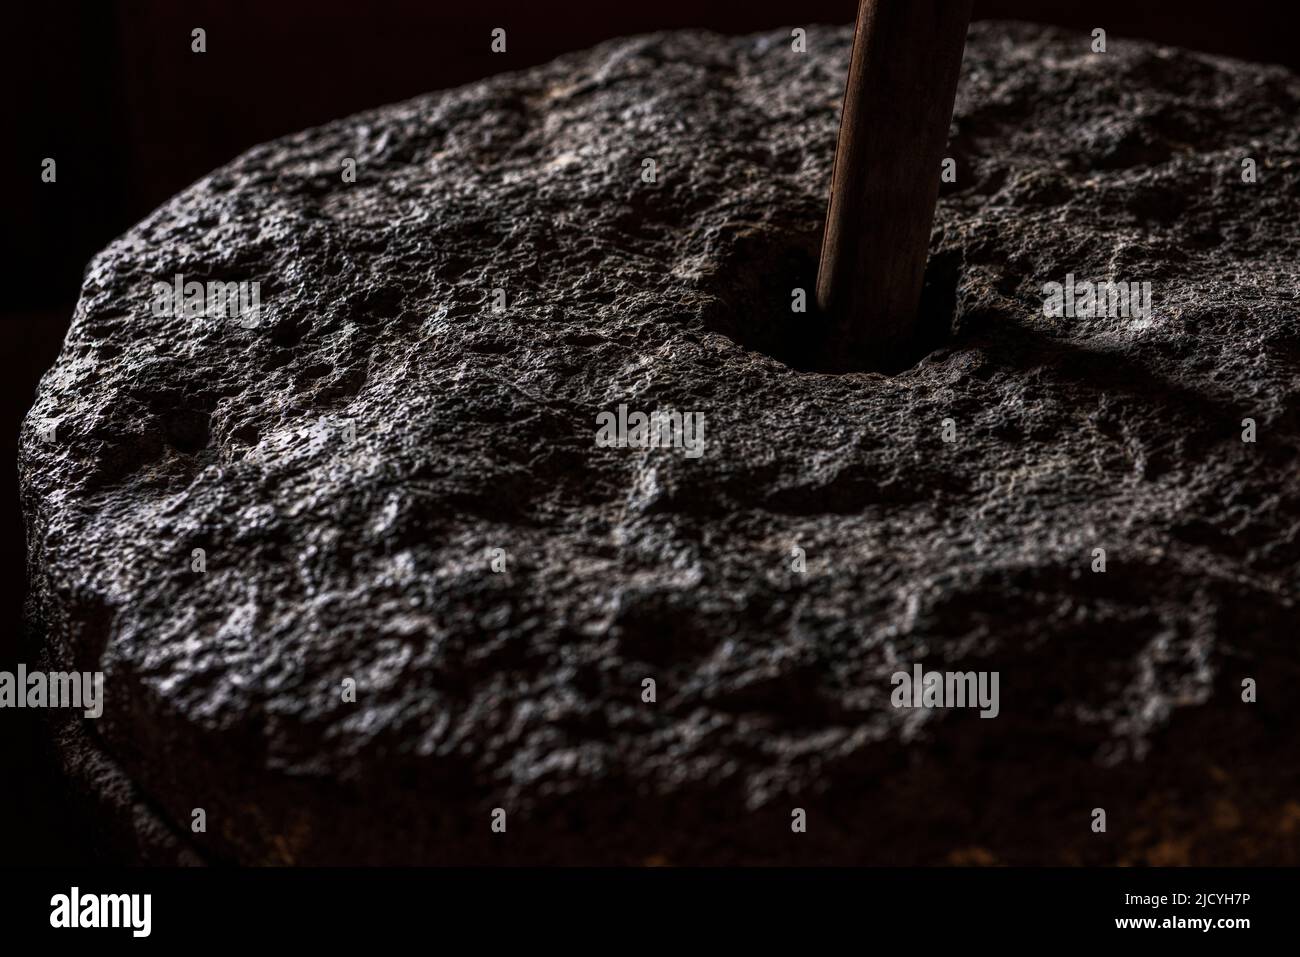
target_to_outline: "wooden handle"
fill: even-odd
[[[831,319],[827,358],[834,368],[894,369],[912,359],[917,313],[945,149],[973,0],[860,0],[820,259],[817,289],[818,305]]]

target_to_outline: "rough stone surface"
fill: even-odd
[[[791,288],[811,288],[851,32],[814,28],[808,55],[790,53],[788,30],[744,39],[678,32],[617,41],[531,70],[372,111],[256,148],[163,206],[92,261],[62,356],[44,380],[23,437],[20,465],[31,549],[32,615],[47,664],[106,670],[106,716],[57,729],[69,773],[131,857],[249,862],[1300,862],[1300,774],[1294,766],[1297,566],[1300,559],[1300,321],[1297,315],[1300,82],[1286,71],[1111,38],[1109,54],[1090,54],[1088,36],[999,22],[972,28],[950,140],[959,179],[940,196],[924,312],[936,346],[900,375],[818,373],[815,317],[791,314]],[[999,671],[1001,716],[891,708],[891,674],[911,666]],[[262,325],[152,316],[151,283],[185,277],[262,282]],[[704,412],[706,454],[595,446],[596,415],[619,405]],[[1044,319],[1042,283],[1087,278],[1153,282],[1151,318]],[[807,809],[809,833],[791,833],[791,807]],[[509,811],[506,836],[488,828],[495,807]],[[1244,677],[1259,681],[1259,702],[1241,703]],[[194,807],[207,810],[208,833],[189,832]],[[1241,182],[1244,156],[1258,161],[1259,183]],[[1108,810],[1107,833],[1091,832],[1092,808]],[[508,572],[490,570],[491,548],[507,550]],[[1244,417],[1257,420],[1258,443],[1241,441]],[[207,573],[191,572],[192,549],[206,549]],[[43,418],[58,419],[53,443],[36,434]],[[657,703],[640,701],[645,677],[657,680]],[[1107,549],[1107,572],[1090,571],[1095,547]],[[357,159],[357,182],[342,182],[343,158]],[[642,182],[644,158],[657,160],[658,182]]]

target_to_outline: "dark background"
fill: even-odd
[[[853,0],[656,0],[652,4],[487,0],[450,7],[441,0],[138,0],[53,1],[0,12],[0,117],[9,147],[1,151],[0,330],[0,671],[35,657],[23,644],[24,545],[15,469],[17,431],[42,373],[54,361],[76,300],[83,270],[93,254],[177,191],[257,143],[371,107],[541,62],[619,35],[687,26],[738,34],[783,26],[850,22],[857,8]],[[976,17],[1046,21],[1087,31],[1101,25],[1112,39],[1133,36],[1300,69],[1300,43],[1282,17],[1289,0],[976,0]],[[78,863],[86,859],[87,836],[63,811],[31,711],[0,711],[0,863]],[[508,53],[490,53],[490,31],[500,25],[508,30]],[[48,156],[57,160],[57,184],[40,182],[41,160]],[[207,30],[207,53],[192,54],[190,30]]]

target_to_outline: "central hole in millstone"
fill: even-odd
[[[957,250],[944,250],[928,257],[913,346],[889,365],[872,364],[869,357],[829,356],[826,343],[830,329],[830,320],[815,304],[819,236],[781,237],[764,232],[735,238],[710,286],[719,299],[715,307],[703,317],[707,327],[744,347],[768,356],[797,371],[839,373],[869,371],[894,375],[912,367],[951,338],[962,258]],[[803,290],[803,312],[795,311],[797,290]]]

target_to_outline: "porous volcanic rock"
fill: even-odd
[[[1297,314],[1300,82],[1289,72],[1111,37],[1104,55],[1082,33],[982,22],[970,34],[949,146],[958,174],[939,199],[923,310],[929,342],[898,374],[819,372],[817,316],[792,312],[793,288],[811,289],[851,37],[849,28],[811,28],[807,54],[792,52],[788,30],[736,39],[689,31],[618,40],[537,68],[375,110],[257,147],[168,202],[93,260],[61,356],[41,384],[19,460],[30,542],[31,618],[45,665],[106,671],[105,716],[54,727],[68,773],[123,852],[137,859],[261,862],[1300,862],[1295,646],[1300,534],[1300,318]],[[999,673],[1000,713],[891,707],[891,674],[913,666]],[[597,415],[618,407],[703,413],[705,453],[597,445]],[[260,282],[261,324],[153,314],[153,283],[185,279]],[[1042,285],[1067,278],[1153,283],[1149,317],[1045,318]],[[792,833],[792,808],[806,809],[808,833]],[[507,833],[491,833],[493,808],[507,811]],[[1243,679],[1258,681],[1258,701],[1242,702]]]

